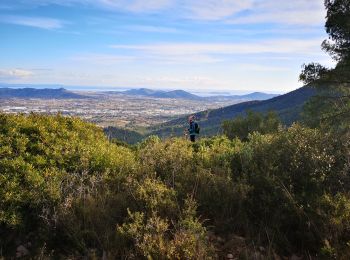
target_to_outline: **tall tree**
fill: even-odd
[[[312,63],[305,65],[299,79],[311,87],[318,89],[318,94],[307,103],[305,109],[305,122],[312,126],[321,126],[319,125],[341,128],[349,126],[350,120],[350,0],[325,0],[325,5],[327,12],[325,28],[328,35],[328,39],[324,40],[322,44],[322,49],[329,54],[336,63],[335,68],[328,68],[316,63]]]

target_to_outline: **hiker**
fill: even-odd
[[[199,128],[198,123],[195,122],[195,118],[194,116],[190,116],[188,119],[189,125],[188,132],[190,137],[190,141],[193,142],[195,142],[195,138],[198,133],[199,135]]]

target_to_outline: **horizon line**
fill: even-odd
[[[142,89],[147,89],[157,91],[173,91],[180,90],[185,91],[191,93],[219,94],[220,95],[242,95],[254,93],[276,94],[280,95],[285,94],[298,88],[288,91],[278,92],[257,90],[231,89],[215,89],[217,90],[209,89],[197,89],[181,88],[167,87],[161,88],[157,87],[155,88],[147,86],[109,86],[75,85],[70,85],[55,83],[12,83],[0,82],[0,88],[2,88],[1,84],[2,85],[6,85],[6,87],[14,89],[18,89],[22,88],[24,89],[28,88],[41,89],[56,89],[63,88],[67,90],[74,91],[88,91],[95,92],[118,91],[122,91]]]

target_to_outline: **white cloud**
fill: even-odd
[[[157,86],[171,86],[175,87],[182,86],[200,86],[204,88],[209,87],[214,87],[212,86],[220,87],[225,86],[228,84],[224,81],[222,81],[208,77],[200,76],[179,77],[169,76],[165,76],[161,77],[150,77],[140,78],[139,80],[140,84],[146,85]]]
[[[96,4],[102,7],[108,7],[114,9],[125,10],[138,13],[147,12],[163,12],[164,10],[169,11],[168,15],[172,16],[176,15],[180,18],[204,20],[220,20],[231,16],[242,11],[253,7],[254,0],[146,0],[110,0],[84,1],[85,3],[89,2],[96,5]],[[79,2],[83,0],[75,0]]]
[[[283,24],[292,25],[319,25],[323,23],[325,19],[326,12],[322,1],[299,0],[289,1],[285,1],[267,0],[261,1],[255,0],[255,4],[246,15],[232,18],[228,22],[232,23],[245,24],[249,24],[256,23],[254,24],[265,23]]]
[[[242,70],[258,72],[283,72],[290,71],[291,69],[287,67],[282,67],[270,66],[255,64],[246,64],[242,63],[244,64],[239,64],[239,65],[237,68],[237,69]]]
[[[103,65],[115,65],[123,63],[128,63],[144,61],[149,62],[160,64],[174,64],[203,63],[216,63],[222,61],[222,59],[210,55],[202,54],[180,54],[168,55],[165,53],[150,53],[145,52],[143,53],[136,53],[125,55],[103,54],[98,54],[94,53],[78,55],[68,58],[74,62],[83,62],[84,64]]]
[[[111,47],[117,50],[131,52],[135,55],[141,56],[143,55],[150,59],[163,61],[173,61],[186,63],[187,62],[205,62],[209,63],[223,61],[228,55],[243,54],[262,54],[266,53],[271,54],[290,54],[295,55],[297,54],[318,55],[319,53],[321,39],[304,40],[288,39],[277,39],[277,40],[254,42],[235,43],[231,44],[224,43],[220,44],[204,44],[192,43],[173,43],[144,45],[112,45]]]
[[[183,6],[183,9],[188,12],[188,18],[194,19],[207,20],[220,20],[231,16],[242,11],[247,10],[253,7],[253,0],[184,0],[179,2],[179,7]]]
[[[234,23],[273,23],[307,25],[318,25],[324,22],[325,13],[325,9],[321,0],[297,0],[291,1],[269,0],[147,0],[99,0],[95,1],[85,0],[76,0],[105,7],[141,13],[151,11],[161,13],[165,11],[169,11],[167,15],[171,17],[199,20],[205,20],[210,21],[221,20],[225,21],[229,20]],[[241,11],[245,11],[244,15]]]
[[[168,7],[172,2],[172,0],[146,0],[148,1],[142,0],[99,0],[95,1],[91,1],[100,4],[101,4],[105,6],[118,9],[122,9],[134,12],[146,12],[159,10]]]
[[[20,79],[29,77],[34,75],[33,71],[26,70],[20,69],[0,69],[0,78],[3,79]]]
[[[66,6],[75,5],[87,5],[105,9],[138,13],[154,13],[165,14],[170,17],[181,19],[189,19],[213,21],[217,20],[228,21],[234,23],[273,23],[305,25],[318,25],[324,23],[325,11],[322,0],[295,0],[291,1],[271,0],[67,0],[63,1],[59,0],[32,0],[30,3],[24,0],[19,0],[18,5],[27,6],[57,4]],[[241,11],[245,11],[243,15]],[[14,4],[10,1],[9,4]]]
[[[318,25],[322,21],[324,21],[324,16],[322,12],[317,12],[314,10],[305,10],[301,11],[280,12],[272,13],[263,13],[251,15],[230,20],[228,23],[237,24],[250,24],[269,23],[293,25]]]
[[[26,6],[24,5],[29,5],[34,6],[32,5],[41,6],[48,5],[52,4],[65,6],[80,5],[85,5],[96,6],[102,8],[108,8],[112,10],[121,10],[134,12],[138,13],[143,12],[148,12],[157,11],[165,8],[171,6],[172,3],[177,0],[31,0],[30,3],[26,0],[19,0],[21,5]]]
[[[19,25],[33,27],[43,29],[58,29],[63,27],[64,23],[63,21],[57,19],[42,17],[31,17],[21,16],[3,15],[5,16],[0,16],[0,22]]]
[[[132,25],[123,27],[121,28],[123,29],[137,31],[155,33],[178,33],[182,32],[178,29],[169,27],[154,26],[142,25]]]
[[[71,56],[71,60],[80,62],[96,64],[105,65],[117,64],[118,63],[134,61],[135,57],[130,56],[114,55],[101,54],[97,54],[93,53],[95,54],[87,54],[79,55],[72,57]]]

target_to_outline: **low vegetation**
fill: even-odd
[[[3,257],[14,256],[19,245],[26,247],[32,256],[79,258],[85,256],[114,258],[191,259],[208,259],[231,254],[248,258],[257,253],[267,257],[299,255],[319,257],[350,257],[350,211],[349,142],[344,139],[296,124],[287,129],[278,128],[274,133],[251,133],[243,143],[238,137],[231,140],[224,136],[216,136],[193,144],[186,140],[178,138],[162,141],[156,137],[151,137],[131,148],[108,142],[101,129],[75,118],[65,118],[61,116],[15,115],[0,115],[0,168],[1,174],[0,187],[0,246]]]
[[[272,112],[265,114],[260,113],[251,111],[247,111],[246,116],[239,116],[232,120],[227,120],[222,123],[222,127],[226,136],[231,139],[236,138],[243,140],[248,140],[249,136],[248,137],[249,133],[256,132],[263,134],[273,133],[277,131],[281,126],[282,128],[282,123],[276,113]]]

